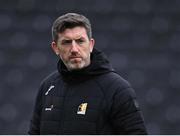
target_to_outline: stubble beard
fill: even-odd
[[[78,70],[84,68],[86,64],[85,61],[82,60],[81,62],[76,62],[78,63],[73,62],[69,62],[67,63],[67,67],[69,71],[76,70]]]
[[[82,69],[86,67],[90,64],[90,55],[88,55],[84,60],[82,57],[82,60],[78,62],[74,60],[74,61],[69,60],[65,62],[63,60],[63,62],[69,71],[78,70]]]

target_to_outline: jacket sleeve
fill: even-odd
[[[32,135],[36,135],[40,134],[40,120],[41,116],[42,104],[42,83],[39,89],[38,93],[36,97],[35,106],[34,104],[34,109],[31,121],[30,120],[30,125],[29,129],[28,134]]]
[[[113,102],[111,112],[111,121],[112,125],[115,130],[117,134],[128,134],[132,135],[147,134],[146,127],[145,129],[144,121],[143,117],[139,108],[138,102],[137,102],[134,90],[130,87],[129,87],[122,90],[118,90],[117,88],[115,95],[113,97]]]

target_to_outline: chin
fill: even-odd
[[[73,64],[72,63],[67,66],[70,71],[75,70],[79,70],[85,67],[85,63]]]

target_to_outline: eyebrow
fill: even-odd
[[[83,40],[87,40],[85,38],[81,36],[81,37],[75,39],[65,38],[59,41],[67,41],[78,40],[82,39]]]

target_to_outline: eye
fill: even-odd
[[[82,44],[86,41],[82,39],[78,39],[75,41],[79,44]]]
[[[72,40],[64,40],[60,43],[63,45],[68,45],[72,43]]]

